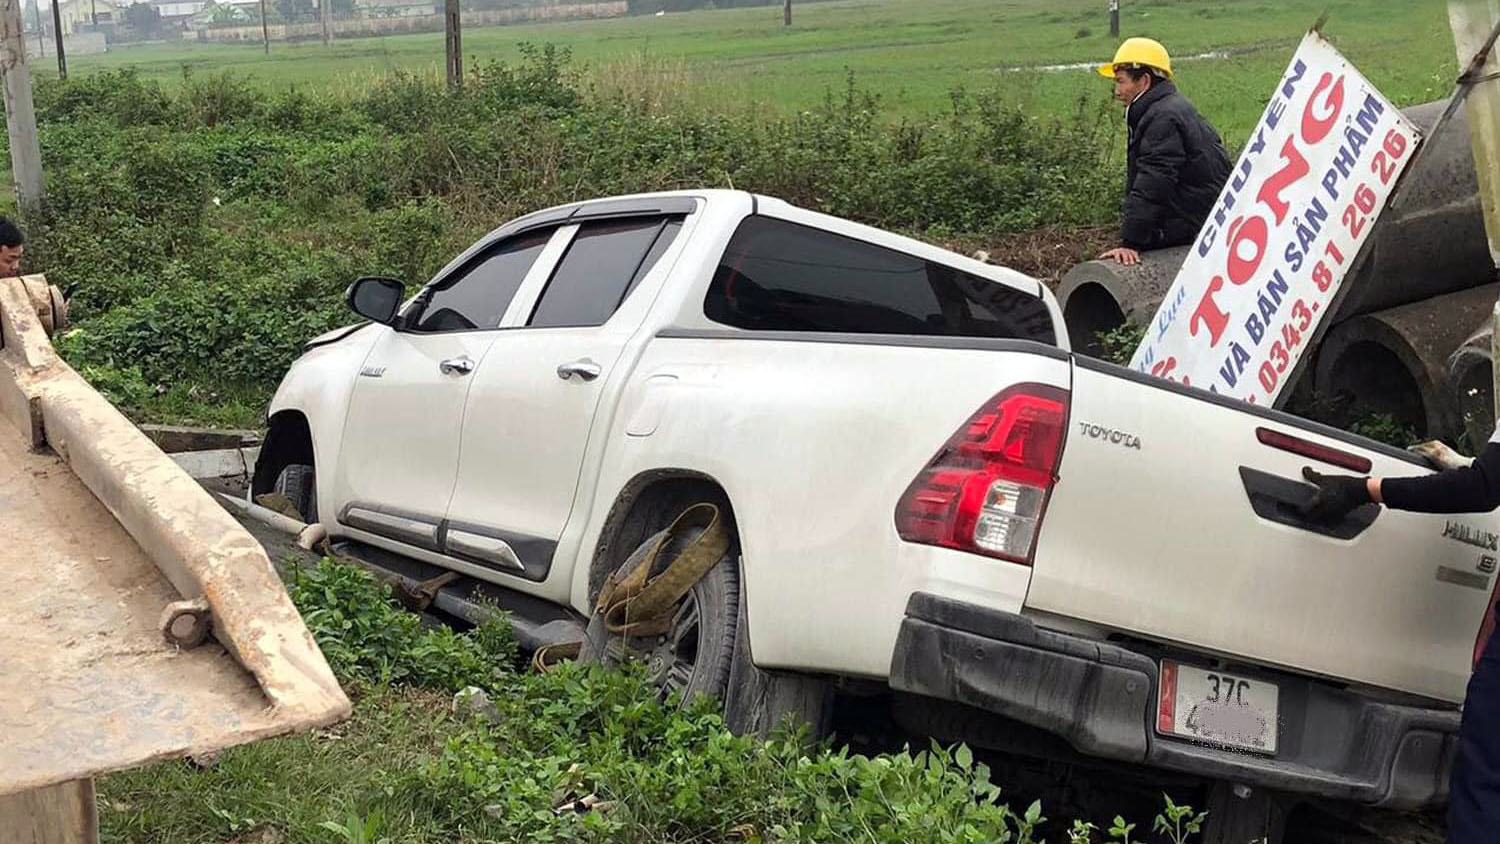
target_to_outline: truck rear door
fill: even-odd
[[[1329,473],[1409,476],[1430,471],[1402,452],[1281,414],[1262,411],[1091,361],[1078,360],[1060,476],[1044,517],[1026,606],[1028,611],[1072,618],[1202,652],[1448,701],[1462,700],[1478,628],[1491,593],[1500,528],[1494,515],[1438,516],[1389,511],[1370,504],[1333,527],[1307,523],[1296,509],[1313,491],[1300,477],[1304,465]]]

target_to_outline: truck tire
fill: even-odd
[[[738,565],[731,551],[708,571],[683,598],[673,614],[671,628],[664,635],[649,637],[620,637],[606,631],[601,613],[596,612],[590,620],[585,646],[585,655],[612,665],[630,659],[645,661],[649,675],[664,699],[679,692],[684,703],[706,694],[722,701],[726,694],[735,653],[740,616],[740,586]],[[622,578],[640,566],[664,531],[646,538],[615,573]],[[671,539],[660,559],[671,560],[702,531],[688,530]]]
[[[832,720],[834,684],[825,677],[761,669],[752,662],[749,643],[747,611],[738,538],[733,536],[729,552],[690,592],[688,598],[698,605],[702,626],[698,640],[698,656],[684,701],[698,694],[711,694],[723,702],[725,723],[736,734],[766,737],[785,721],[806,725],[808,736],[815,741],[828,734]],[[635,568],[659,535],[653,529],[669,524],[683,511],[702,500],[718,505],[722,513],[733,513],[729,502],[716,491],[693,489],[655,500],[641,514],[631,530],[631,540],[641,537],[630,556],[613,572],[620,578]],[[585,660],[594,652],[606,663],[618,661],[624,653],[624,643],[617,640],[606,645],[602,622],[595,614],[584,647]],[[590,601],[596,601],[605,576],[611,572],[604,568],[591,574]],[[658,684],[666,696],[673,690]],[[681,542],[689,542],[696,534],[690,533]]]
[[[292,464],[285,467],[278,476],[274,485],[275,491],[280,493],[295,507],[305,523],[313,524],[318,521],[316,490],[316,478],[313,466],[304,464]]]
[[[809,674],[764,669],[754,665],[749,644],[748,603],[741,589],[738,636],[724,709],[725,723],[733,733],[767,739],[781,726],[805,729],[805,739],[814,742],[821,740],[831,732],[835,689],[833,681],[828,678]]]

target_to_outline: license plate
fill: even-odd
[[[1279,688],[1274,683],[1162,661],[1157,729],[1160,733],[1231,748],[1266,753],[1276,753],[1278,733]]]

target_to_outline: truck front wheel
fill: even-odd
[[[302,464],[292,464],[284,467],[275,480],[274,490],[282,495],[295,507],[305,523],[312,524],[318,521],[315,471],[313,466]]]

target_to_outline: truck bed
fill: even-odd
[[[58,322],[43,322],[33,290],[48,291],[43,278],[0,279],[0,526],[8,579],[0,603],[0,748],[0,826],[31,818],[52,798],[36,796],[53,785],[68,793],[69,812],[92,815],[87,780],[99,774],[332,723],[347,716],[350,706],[262,550],[197,484],[55,354],[47,335]],[[212,638],[169,637],[163,625],[183,611],[208,620]]]
[[[74,779],[80,775],[208,749],[235,735],[242,737],[280,731],[256,681],[224,649],[213,642],[188,651],[165,645],[158,624],[163,607],[181,597],[161,571],[59,457],[26,450],[22,438],[8,422],[0,421],[0,534],[6,537],[7,586],[0,607],[5,644],[0,656],[0,736],[6,749],[2,791]]]

